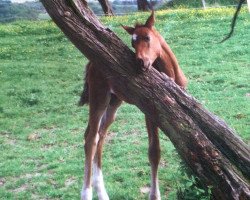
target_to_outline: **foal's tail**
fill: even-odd
[[[79,106],[83,106],[84,104],[88,104],[89,102],[89,87],[87,79],[88,81],[88,75],[89,67],[90,63],[88,63],[86,67],[85,75],[84,80],[84,84],[82,93],[80,99],[78,103]]]

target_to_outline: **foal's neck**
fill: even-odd
[[[180,68],[177,60],[174,54],[168,45],[163,38],[156,30],[155,33],[159,40],[161,45],[162,50],[161,55],[162,56],[158,57],[155,63],[155,68],[161,72],[163,72],[173,79],[177,84],[183,87],[186,87],[187,83],[187,80],[185,76]]]

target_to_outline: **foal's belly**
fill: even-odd
[[[125,97],[124,93],[117,90],[116,86],[117,84],[115,79],[110,78],[106,78],[103,74],[103,73],[98,70],[98,66],[94,66],[96,65],[93,63],[89,63],[89,67],[88,82],[91,86],[91,84],[95,85],[97,84],[103,89],[101,90],[106,90],[106,92],[111,94],[115,96],[122,101],[132,104],[132,103],[129,99]],[[125,89],[124,91],[126,91]]]

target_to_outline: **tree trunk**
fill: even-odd
[[[100,64],[98,69],[113,83],[113,90],[127,102],[135,105],[143,112],[156,122],[161,129],[170,139],[173,143],[181,157],[190,168],[194,174],[198,176],[203,183],[212,187],[212,192],[215,199],[226,200],[250,200],[250,189],[249,185],[250,171],[250,151],[247,145],[219,118],[203,108],[201,104],[184,91],[169,78],[164,74],[160,73],[154,69],[138,74],[136,68],[134,53],[109,29],[104,27],[95,16],[88,8],[86,2],[82,0],[66,1],[68,0],[41,0],[44,6],[52,18],[65,34],[86,57],[93,62]]]
[[[247,0],[248,11],[250,12],[250,0]]]
[[[206,1],[204,0],[202,0],[202,5],[203,9],[206,9]]]
[[[137,0],[137,3],[138,11],[147,11],[151,9],[151,7],[148,1],[146,0]]]
[[[114,15],[112,9],[112,7],[109,1],[107,0],[98,0],[101,5],[102,8],[105,15],[108,16],[113,16]]]

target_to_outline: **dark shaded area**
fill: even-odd
[[[102,8],[104,13],[106,16],[110,16],[114,15],[113,10],[112,12],[112,7],[109,1],[107,0],[98,0]]]
[[[146,0],[137,0],[137,3],[138,11],[147,11],[152,9],[151,4]]]

